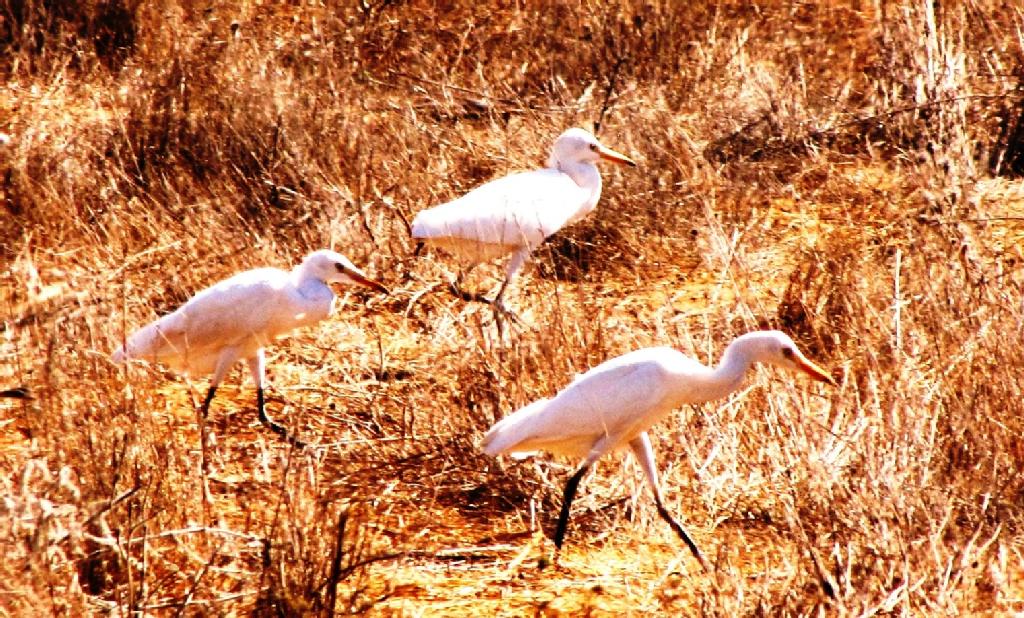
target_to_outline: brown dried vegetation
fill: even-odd
[[[1014,2],[685,3],[664,2],[232,2],[27,0],[0,5],[0,130],[10,137],[0,149],[0,422],[0,613],[14,615],[114,613],[303,615],[366,612],[390,615],[859,614],[1006,614],[1024,611],[1023,345],[1024,14]],[[584,481],[560,566],[537,570],[571,462],[490,460],[474,446],[490,423],[606,358],[643,345],[672,343],[711,363],[734,335],[762,326],[783,328],[842,382],[835,390],[767,369],[729,400],[680,412],[653,432],[668,500],[715,565],[705,576],[657,516],[634,466],[611,457]],[[393,288],[390,297],[346,290],[335,319],[284,341],[271,351],[270,411],[323,448],[294,450],[257,424],[249,379],[238,370],[213,404],[213,470],[201,475],[196,405],[206,385],[145,366],[119,367],[107,359],[124,335],[231,272],[258,265],[291,265],[309,249],[335,247]],[[416,212],[508,171],[538,166],[561,129],[584,125],[642,164],[637,170],[604,169],[606,191],[595,215],[552,238],[511,294],[529,327],[499,338],[488,309],[422,290],[442,280],[450,263],[439,253],[413,259],[406,224]],[[502,271],[493,265],[473,274],[476,285],[494,285]]]

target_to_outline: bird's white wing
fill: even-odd
[[[568,175],[553,169],[545,169],[510,175],[491,181],[452,201],[420,212],[413,221],[413,236],[422,240],[454,238],[513,247],[522,246],[535,247],[566,224],[585,205],[590,197],[588,192],[578,186]]]
[[[275,310],[280,310],[279,301],[284,295],[283,288],[288,284],[288,273],[277,269],[265,268],[243,272],[201,291],[177,310],[143,327],[128,338],[127,357],[161,361],[174,368],[202,372],[212,371],[217,351],[226,346],[237,345],[251,338],[265,338],[267,324],[274,319]]]
[[[609,450],[629,440],[655,422],[667,411],[668,393],[665,370],[655,348],[630,353],[608,361],[583,374],[552,399],[538,401],[517,411],[494,426],[484,440],[484,451],[490,454],[506,452],[527,452],[541,450],[578,457],[585,457],[597,441],[610,435]]]

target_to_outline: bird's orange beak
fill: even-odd
[[[803,371],[813,378],[820,381],[825,382],[833,386],[837,386],[835,379],[823,369],[806,358],[798,357],[793,359],[799,369]]]
[[[356,283],[385,294],[389,294],[389,290],[382,284],[368,277],[360,271],[346,267],[345,273]]]
[[[638,164],[629,157],[612,149],[599,145],[597,151],[600,157],[603,159],[621,164],[628,165],[634,167]]]

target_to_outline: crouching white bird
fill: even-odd
[[[602,159],[633,166],[635,162],[625,155],[605,147],[590,133],[578,127],[563,132],[555,141],[546,168],[504,176],[481,185],[460,198],[418,213],[412,224],[412,237],[420,242],[438,246],[453,254],[463,262],[467,271],[482,262],[511,254],[504,280],[494,301],[461,290],[461,282],[465,273],[461,271],[450,289],[462,299],[492,303],[496,309],[508,313],[502,302],[506,288],[536,247],[561,228],[583,218],[595,208],[601,194],[602,180],[595,163]]]
[[[568,521],[570,506],[581,479],[595,461],[607,453],[628,445],[639,462],[650,485],[659,515],[671,526],[706,570],[710,569],[694,542],[664,506],[648,429],[680,405],[701,403],[724,397],[739,387],[748,368],[757,361],[804,372],[815,379],[835,385],[833,378],[803,355],[789,336],[779,331],[757,331],[738,337],[727,348],[719,365],[712,369],[669,347],[656,347],[637,350],[607,361],[581,375],[553,398],[536,401],[501,420],[488,431],[481,444],[485,453],[493,457],[503,453],[524,454],[541,451],[583,459],[583,464],[569,479],[564,490],[563,502],[554,537],[556,548],[561,548]]]
[[[290,436],[285,428],[267,417],[264,408],[265,366],[264,348],[274,340],[297,328],[316,324],[330,315],[335,297],[328,283],[359,284],[387,294],[387,288],[371,279],[342,255],[330,250],[320,250],[310,254],[290,272],[275,268],[259,268],[237,274],[199,292],[177,310],[146,325],[127,338],[126,344],[114,352],[112,357],[115,362],[138,359],[160,362],[175,370],[192,375],[213,374],[201,411],[205,419],[217,387],[229,369],[239,360],[246,361],[256,387],[259,419],[272,430],[300,447],[304,443]]]

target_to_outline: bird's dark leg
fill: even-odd
[[[454,280],[449,283],[449,290],[455,296],[467,302],[478,302],[490,305],[493,309],[496,322],[500,333],[504,333],[504,318],[510,318],[515,324],[521,324],[519,317],[505,306],[503,299],[504,293],[509,284],[512,275],[507,275],[494,299],[488,298],[479,292],[472,292],[465,290],[462,286],[465,273],[461,270]]]
[[[413,253],[413,257],[419,257],[425,247],[425,243],[422,241],[417,241]]]
[[[478,302],[490,305],[494,312],[496,324],[498,324],[499,332],[503,332],[504,322],[504,318],[510,318],[514,323],[518,324],[522,323],[519,317],[506,306],[503,301],[503,295],[509,283],[509,278],[504,280],[495,298],[491,299],[478,292],[469,292],[462,287],[462,282],[464,277],[464,273],[460,272],[454,281],[449,283],[449,289],[456,297],[468,302]]]
[[[211,384],[200,410],[199,426],[200,430],[202,467],[204,474],[208,472],[208,467],[207,446],[208,440],[207,423],[209,408],[217,390],[217,384]]]
[[[667,522],[688,547],[707,573],[712,571],[694,542],[681,525],[668,511],[664,505],[660,489],[653,451],[649,437],[646,432],[642,432],[629,443],[648,480],[659,515]]]
[[[556,547],[556,551],[561,549],[567,527],[571,504],[574,498],[581,480],[590,467],[589,463],[582,466],[568,481],[564,490],[563,497],[563,502],[556,528],[554,538],[554,542]]]
[[[211,385],[208,390],[208,392],[202,405],[200,410],[202,421],[203,419],[204,423],[207,418],[210,405],[213,399],[217,389],[217,385]]]
[[[503,301],[504,295],[511,282],[529,259],[530,251],[527,246],[523,246],[511,255],[512,256],[506,268],[506,276],[493,302],[493,306],[495,313],[495,319],[498,324],[499,332],[503,331],[502,317],[509,317],[516,324],[521,325],[522,323],[518,316],[513,312],[507,308]]]
[[[688,547],[705,571],[710,573],[711,569],[696,545],[681,525],[667,510],[661,501],[660,496],[655,496],[655,502],[659,515],[667,522]]]
[[[510,281],[510,277],[506,277],[493,301],[489,301],[494,312],[495,322],[498,324],[499,334],[504,333],[504,318],[510,318],[514,324],[521,325],[522,322],[516,313],[510,310],[504,303],[503,296]]]
[[[250,372],[257,389],[257,409],[259,420],[267,427],[293,445],[301,448],[307,446],[306,442],[300,440],[291,435],[285,427],[274,421],[265,413],[265,405],[264,389],[265,377],[265,354],[261,347],[254,357],[247,360]]]
[[[257,387],[257,406],[259,419],[262,423],[289,443],[296,447],[303,448],[309,444],[295,437],[282,425],[272,420],[265,412],[265,406],[264,389],[261,387]]]
[[[210,493],[208,481],[209,473],[208,436],[207,423],[209,408],[217,390],[218,381],[212,381],[200,410],[199,418],[201,467],[200,473],[202,481],[204,512],[207,523],[212,521],[211,511],[212,497]]]

